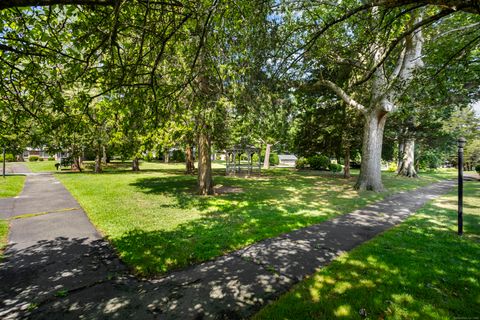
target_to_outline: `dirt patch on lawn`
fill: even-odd
[[[214,191],[216,195],[228,194],[237,193],[242,193],[244,192],[243,188],[230,186],[217,185],[214,187]]]

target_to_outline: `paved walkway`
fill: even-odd
[[[2,212],[3,216],[13,217],[19,214],[50,211],[54,212],[29,218],[11,220],[10,244],[6,252],[7,258],[0,266],[0,318],[11,319],[26,317],[34,319],[127,319],[241,319],[251,316],[267,303],[287,291],[291,286],[330,262],[334,258],[399,223],[430,200],[449,191],[454,185],[454,181],[445,181],[409,192],[394,195],[384,200],[326,222],[257,243],[244,249],[157,279],[138,279],[130,275],[109,247],[99,236],[78,204],[52,175],[28,176],[26,186],[19,198],[15,199],[12,211]]]

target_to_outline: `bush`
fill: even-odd
[[[479,175],[480,173],[480,164],[479,164],[475,166],[475,170]]]
[[[270,165],[278,165],[279,163],[279,158],[277,153],[270,153],[270,155],[269,159]]]
[[[15,156],[14,158],[13,154],[6,154],[5,157],[5,161],[8,162],[15,162]],[[0,162],[3,162],[3,157],[0,153]]]
[[[28,158],[30,162],[35,162],[39,160],[39,156],[33,155],[32,156],[28,156],[30,157]]]
[[[302,158],[298,158],[295,163],[295,167],[298,169],[305,169],[305,168],[308,164],[307,158],[306,160],[304,157],[300,157]]]
[[[316,170],[328,170],[330,164],[330,160],[328,157],[320,155],[316,155],[309,158],[308,159],[308,163],[310,164],[310,168]]]
[[[38,160],[40,161],[44,161],[44,158],[40,157]]]
[[[331,172],[341,172],[343,168],[342,165],[333,163],[330,163],[328,167]]]
[[[387,171],[390,172],[396,172],[398,170],[398,166],[396,162],[390,162],[388,166],[388,167]]]
[[[50,157],[49,156],[48,161],[55,161],[55,158],[54,157]]]
[[[184,162],[186,161],[186,157],[184,152],[181,150],[174,150],[172,153],[171,159],[170,160],[174,162]]]

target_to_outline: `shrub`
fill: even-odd
[[[326,170],[328,169],[330,164],[330,160],[328,157],[321,155],[316,155],[309,158],[308,159],[308,163],[310,164],[310,168],[314,169],[315,170]]]
[[[44,161],[44,158],[40,157],[39,158],[38,160],[40,161]]]
[[[480,164],[479,164],[475,166],[475,170],[479,175],[480,173]]]
[[[48,161],[55,161],[55,158],[54,157],[50,157],[49,156]]]
[[[270,155],[269,159],[270,165],[278,165],[279,163],[279,158],[277,153],[270,153]]]
[[[176,162],[185,162],[186,158],[185,153],[181,150],[174,150],[172,153],[171,161]]]
[[[328,167],[331,172],[341,172],[343,168],[342,169],[342,165],[333,163],[330,163]]]
[[[396,172],[398,170],[398,166],[396,162],[392,161],[394,162],[391,162],[389,163],[387,171],[390,172]]]
[[[33,155],[32,156],[28,156],[30,157],[28,158],[30,162],[34,162],[39,160],[39,156]]]
[[[15,156],[14,158],[13,154],[6,154],[5,157],[5,161],[8,162],[14,162],[15,160]],[[3,157],[0,153],[0,162],[3,162]]]
[[[295,163],[295,167],[298,169],[305,169],[306,165],[307,167],[308,162],[306,158],[302,157],[300,158],[298,158]]]

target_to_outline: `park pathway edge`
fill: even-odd
[[[336,257],[398,224],[429,201],[449,191],[455,186],[455,182],[447,180],[411,191],[392,195],[383,200],[351,213],[340,216],[328,221],[256,243],[246,248],[183,270],[173,272],[162,278],[140,280],[130,275],[116,258],[109,246],[99,238],[62,237],[30,244],[11,253],[15,269],[5,277],[5,266],[12,265],[8,258],[0,267],[0,282],[13,275],[17,278],[12,290],[0,293],[0,299],[7,299],[10,304],[0,304],[0,317],[15,319],[26,317],[33,319],[76,319],[80,318],[97,319],[242,319],[250,317],[270,301],[274,300],[302,279],[328,264]],[[32,290],[30,280],[23,281],[19,275],[37,270],[36,277],[45,278],[43,285],[49,289],[43,289],[41,299],[36,298],[19,306],[14,301],[26,291]],[[50,264],[52,258],[63,260],[75,259],[70,263]],[[63,216],[69,213],[53,213],[45,216]],[[52,292],[51,279],[58,281]],[[45,265],[36,261],[50,261]],[[29,221],[35,218],[19,219]]]

